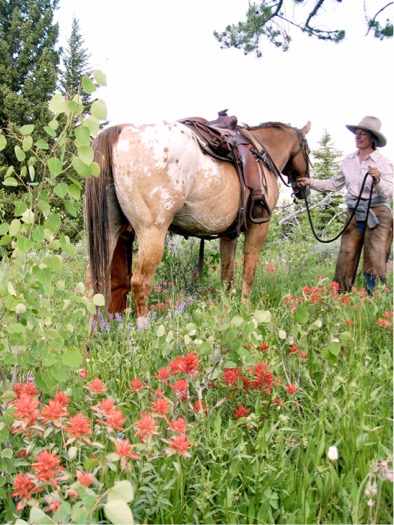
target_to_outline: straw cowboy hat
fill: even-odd
[[[355,134],[357,129],[365,130],[370,132],[374,135],[376,147],[382,147],[386,145],[387,141],[384,135],[380,131],[382,125],[381,121],[377,118],[372,116],[365,116],[360,122],[359,124],[355,125],[345,125],[351,132]]]

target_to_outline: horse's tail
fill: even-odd
[[[100,165],[100,173],[98,177],[90,177],[85,183],[85,206],[86,226],[88,237],[88,251],[91,283],[94,293],[103,293],[106,298],[106,304],[108,305],[110,278],[109,229],[109,190],[113,185],[112,160],[112,152],[123,126],[113,126],[101,132],[94,141],[92,146],[94,150],[94,161]],[[116,197],[115,191],[112,191],[111,199],[116,199],[116,202],[111,202],[111,206],[115,205],[119,206]]]

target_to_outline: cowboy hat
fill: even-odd
[[[374,135],[376,147],[382,147],[386,145],[387,141],[384,135],[380,131],[382,123],[378,118],[371,116],[365,116],[360,122],[359,124],[355,125],[345,125],[351,132],[355,134],[357,129],[365,130],[368,131]]]

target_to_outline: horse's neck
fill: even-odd
[[[293,141],[288,133],[279,129],[269,128],[264,129],[254,130],[252,133],[260,143],[268,152],[280,172],[281,172],[286,165],[289,159],[293,146]]]

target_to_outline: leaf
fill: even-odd
[[[22,135],[29,135],[33,132],[34,128],[34,125],[32,124],[28,124],[30,125],[25,125],[20,128],[20,130],[19,130]]]
[[[73,202],[69,200],[65,200],[64,203],[64,205],[67,211],[71,216],[76,217],[77,217],[77,211],[75,206]]]
[[[279,330],[278,333],[278,337],[283,340],[285,340],[287,336],[286,332],[283,330]]]
[[[54,192],[58,197],[63,198],[67,195],[68,191],[68,187],[66,183],[59,183],[61,184],[57,184],[54,188]]]
[[[82,357],[80,351],[76,348],[70,348],[64,353],[62,357],[62,361],[65,366],[68,366],[73,368],[77,368],[81,366],[82,362]]]
[[[89,165],[93,162],[94,154],[92,147],[89,145],[83,145],[78,148],[78,155],[80,159],[85,163],[83,164]]]
[[[92,94],[96,89],[96,86],[89,77],[85,76],[83,76],[82,81],[82,87],[84,91],[88,94]]]
[[[16,245],[19,251],[24,255],[26,254],[33,248],[34,244],[31,240],[25,237],[19,237],[16,242]]]
[[[19,162],[23,162],[26,158],[26,154],[25,153],[19,146],[15,146],[14,149],[16,157]]]
[[[85,178],[89,178],[92,174],[92,170],[91,166],[86,165],[79,157],[74,157],[72,160],[72,165],[76,172],[81,176]]]
[[[53,157],[48,160],[48,165],[50,172],[52,176],[56,177],[61,174],[63,168],[61,160],[55,157]]]
[[[165,333],[165,329],[164,325],[160,325],[157,330],[156,335],[158,338],[162,337]]]
[[[67,108],[67,104],[64,96],[60,94],[55,94],[49,103],[49,107],[50,111],[56,114],[66,112]]]
[[[230,322],[234,327],[238,327],[244,322],[243,318],[239,316],[235,316]]]
[[[46,514],[40,509],[36,507],[32,507],[30,512],[29,521],[29,522],[34,524],[37,525],[45,525],[53,524],[57,523],[53,520]]]
[[[112,524],[117,525],[134,525],[134,520],[133,515],[128,505],[123,501],[119,501],[115,500],[109,502],[104,505],[104,511],[106,516]]]
[[[297,323],[303,325],[307,323],[309,319],[309,315],[307,310],[303,308],[299,308],[294,315],[294,318]]]
[[[254,311],[253,317],[260,323],[270,323],[272,318],[272,316],[271,312],[267,311],[256,311],[255,313]]]
[[[104,306],[105,304],[105,299],[104,295],[100,294],[95,294],[93,297],[92,301],[94,305],[99,306]]]
[[[21,229],[22,225],[21,221],[17,219],[13,219],[9,226],[9,234],[12,236],[14,236],[18,234]]]
[[[49,145],[48,142],[43,139],[39,139],[35,144],[38,149],[47,150],[49,149]]]
[[[5,149],[6,145],[7,145],[7,141],[3,133],[0,133],[0,151],[4,149]]]
[[[57,137],[56,136],[56,133],[52,128],[48,126],[44,126],[44,129],[47,134],[53,138]]]
[[[83,125],[79,125],[74,131],[74,132],[76,139],[76,143],[77,147],[84,145],[86,145],[84,146],[90,145],[90,136],[89,129]]]
[[[83,126],[88,128],[91,136],[93,137],[97,136],[98,133],[100,129],[100,124],[98,120],[94,117],[90,116],[83,122]]]
[[[127,480],[121,480],[123,481],[115,482],[114,486],[109,490],[107,498],[108,501],[122,501],[126,503],[133,501],[134,497],[134,490],[132,484]]]
[[[91,115],[98,119],[99,120],[105,120],[107,117],[107,108],[105,102],[101,100],[97,100],[92,104],[91,109]]]
[[[72,199],[77,200],[79,200],[81,195],[81,192],[80,187],[74,184],[70,184],[68,187],[68,193]]]
[[[97,83],[101,86],[106,86],[107,84],[106,79],[106,75],[100,70],[95,70],[93,73],[95,79]]]
[[[25,137],[24,137],[22,145],[23,151],[26,152],[30,150],[33,144],[33,140],[31,136],[30,135]]]
[[[8,177],[3,181],[3,185],[5,186],[16,187],[18,186],[18,183],[16,179],[12,177]]]

